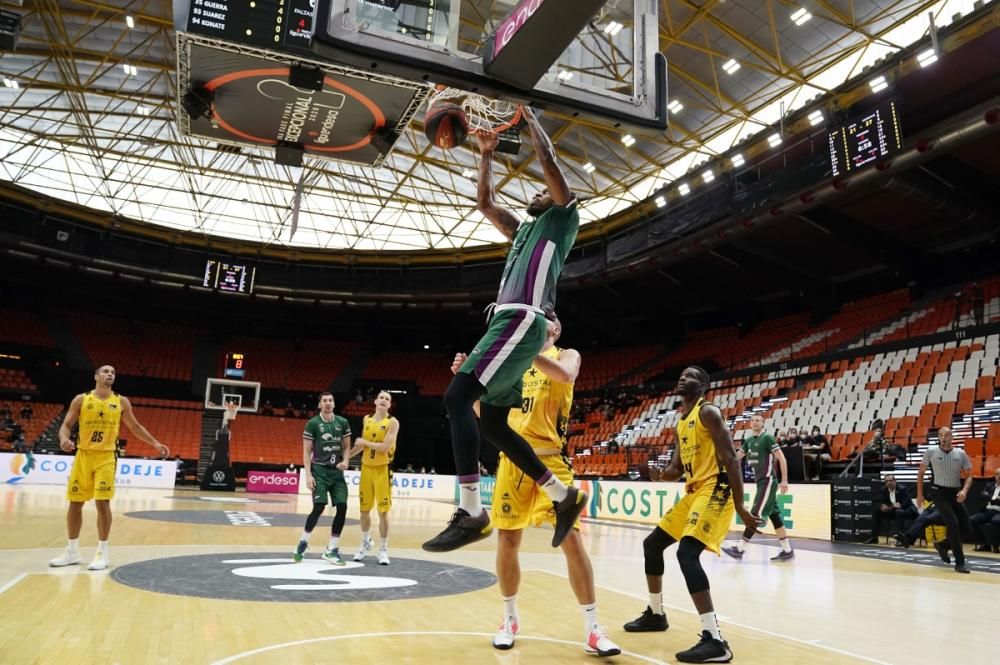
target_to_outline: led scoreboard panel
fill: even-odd
[[[206,263],[202,287],[216,289],[220,291],[234,293],[251,294],[253,290],[256,268],[245,264],[230,262],[214,259],[209,259]]]
[[[225,360],[224,376],[227,378],[238,379],[244,379],[246,371],[245,364],[245,355],[241,353],[227,353]]]
[[[832,175],[836,177],[850,173],[897,152],[902,146],[900,125],[895,102],[886,101],[829,134],[828,139],[832,171]]]
[[[313,7],[315,0],[175,0],[175,26],[178,30],[220,39],[226,41],[277,51],[308,51],[313,25]]]

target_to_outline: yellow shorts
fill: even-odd
[[[101,500],[109,500],[114,496],[115,486],[116,460],[114,451],[78,450],[69,477],[66,496],[70,502],[85,502],[92,499]]]
[[[391,475],[388,465],[362,466],[361,470],[359,491],[361,512],[366,513],[376,506],[379,513],[387,513],[391,508]]]
[[[710,481],[693,492],[685,495],[676,505],[661,518],[659,528],[678,541],[687,535],[704,543],[707,549],[718,554],[732,523],[735,510],[731,495],[731,488],[727,480]]]
[[[538,485],[503,454],[501,454],[493,494],[491,516],[494,527],[503,530],[519,530],[529,526],[539,526],[544,523],[555,525],[555,517],[552,501]],[[566,459],[561,455],[540,455],[540,460],[561,481],[568,486],[573,486],[573,473]],[[579,528],[579,520],[574,527]]]

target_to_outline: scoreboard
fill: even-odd
[[[246,374],[245,361],[245,355],[241,353],[228,353],[225,358],[224,376],[227,378],[238,379],[244,379]]]
[[[256,268],[246,264],[213,259],[208,259],[205,266],[202,287],[216,289],[223,292],[249,294],[253,293]]]
[[[895,101],[886,101],[842,126],[829,134],[828,141],[832,172],[834,177],[850,173],[897,152],[902,148],[902,136]]]
[[[313,13],[315,0],[175,0],[175,29],[239,44],[278,51],[307,52],[313,29]]]

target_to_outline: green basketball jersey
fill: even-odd
[[[770,476],[775,478],[775,458],[773,454],[779,447],[773,436],[766,432],[756,436],[751,436],[743,440],[743,447],[746,453],[748,462],[753,470],[756,481],[766,480]]]
[[[517,229],[507,256],[496,304],[525,304],[550,312],[555,308],[557,283],[567,256],[574,244],[579,226],[579,218],[576,199],[572,199],[566,207],[554,205],[533,220],[521,224]]]
[[[333,466],[343,460],[343,437],[351,435],[350,425],[346,418],[335,414],[330,421],[325,421],[320,414],[308,420],[303,433],[304,439],[313,441],[312,464]]]

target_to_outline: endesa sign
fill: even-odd
[[[246,491],[257,493],[284,493],[297,494],[299,487],[299,475],[295,473],[250,470],[247,474]]]
[[[67,483],[75,457],[59,455],[39,455],[15,453],[0,453],[0,481],[9,484],[48,484],[63,485]],[[176,475],[176,461],[151,460],[123,458],[117,460],[116,475],[116,487],[174,488]]]

